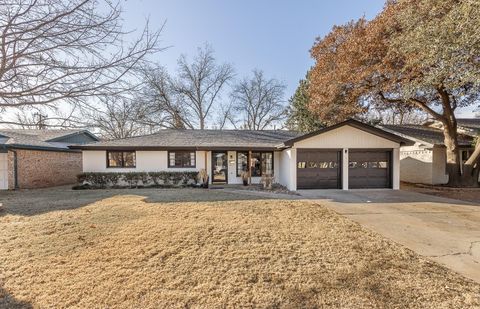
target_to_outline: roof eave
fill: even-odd
[[[250,150],[263,151],[271,151],[280,150],[274,146],[151,146],[125,145],[121,146],[91,145],[73,145],[68,147],[71,149],[86,150],[116,150],[120,151],[122,150],[153,151],[180,150],[186,150],[207,151],[216,150],[229,151],[227,150],[236,151],[246,151]]]
[[[40,146],[27,145],[17,144],[6,144],[4,149],[16,149],[35,150],[47,151],[66,152],[73,152],[78,153],[79,151],[75,149],[63,148],[54,147]]]
[[[284,142],[284,145],[288,147],[292,147],[296,142],[325,133],[343,126],[348,125],[366,132],[398,143],[401,145],[414,145],[414,142],[410,140],[393,133],[387,131],[358,121],[353,119],[349,119],[339,123],[304,135],[294,138]]]

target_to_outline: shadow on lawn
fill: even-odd
[[[77,209],[107,198],[125,195],[134,195],[143,196],[148,203],[198,202],[219,201],[246,200],[268,199],[272,197],[255,196],[246,192],[245,193],[239,192],[237,193],[225,191],[221,189],[196,189],[192,188],[176,189],[155,189],[151,188],[127,189],[110,189],[88,190],[71,190],[69,186],[52,188],[11,191],[0,191],[0,201],[3,205],[3,210],[0,211],[0,216],[8,214],[27,216],[31,216],[55,211]]]
[[[0,308],[19,309],[29,309],[34,307],[30,304],[30,303],[18,300],[12,296],[2,287],[0,287]]]

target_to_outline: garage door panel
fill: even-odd
[[[366,150],[364,151],[350,151],[349,156],[349,188],[355,189],[356,188],[391,188],[391,151],[377,150]]]
[[[336,150],[302,149],[298,149],[297,154],[297,189],[318,189],[339,188],[341,179],[340,172],[341,168],[340,161],[340,152]]]

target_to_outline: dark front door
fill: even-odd
[[[212,182],[221,183],[227,183],[228,181],[227,174],[228,176],[228,161],[227,152],[212,152],[212,176],[213,174]]]
[[[305,149],[297,149],[297,189],[324,189],[341,188],[341,152],[337,150]]]
[[[349,188],[355,189],[356,188],[391,188],[391,151],[378,150],[350,150],[349,155]]]

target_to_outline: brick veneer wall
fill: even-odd
[[[32,150],[16,149],[17,155],[17,176],[19,188],[38,188],[55,186],[68,184],[72,184],[76,182],[76,175],[82,172],[82,157],[81,153],[73,152],[62,152],[52,151]],[[9,189],[14,189],[14,153],[11,149],[8,153],[8,181]]]

